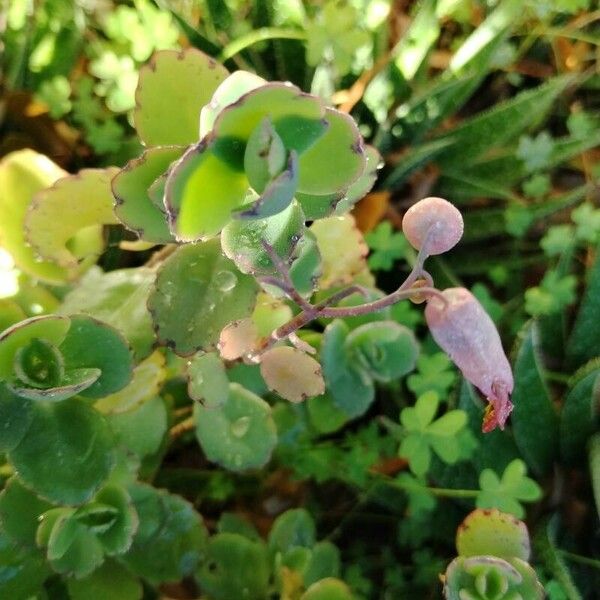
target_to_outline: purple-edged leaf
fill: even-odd
[[[197,141],[200,112],[203,106],[209,102],[213,93],[221,82],[227,77],[227,70],[213,59],[198,50],[190,48],[182,51],[166,50],[156,52],[148,63],[140,69],[139,81],[136,93],[136,107],[134,111],[134,123],[140,139],[146,146],[165,145],[187,145]]]
[[[249,183],[243,171],[217,154],[215,142],[206,141],[190,148],[174,166],[167,178],[165,190],[165,206],[168,212],[170,229],[177,239],[183,241],[193,241],[205,239],[217,235],[230,220],[232,211],[244,203]]]
[[[116,201],[115,213],[121,222],[144,240],[157,243],[168,243],[173,241],[164,212],[164,204],[160,211],[150,197],[150,188],[159,179],[163,184],[153,189],[155,193],[155,200],[160,194],[160,203],[162,204],[165,180],[161,178],[171,163],[179,158],[184,150],[180,147],[156,147],[146,151],[138,158],[132,160],[112,179],[112,191]]]
[[[358,179],[365,169],[366,165],[365,151],[360,133],[356,124],[350,116],[333,109],[327,109],[325,116],[328,127],[323,136],[310,148],[300,156],[300,171],[298,188],[301,193],[321,195],[337,193],[345,190]]]

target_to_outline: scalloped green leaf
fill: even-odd
[[[201,518],[190,503],[178,496],[157,490],[148,485],[137,483],[129,489],[139,521],[139,526],[130,549],[121,559],[133,572],[154,584],[171,581],[176,582],[193,573],[206,552],[207,533]]]
[[[69,277],[69,272],[52,262],[39,260],[31,246],[25,240],[24,223],[28,208],[35,194],[51,185],[67,173],[47,157],[28,148],[7,154],[0,162],[0,213],[3,217],[0,221],[0,245],[9,252],[17,266],[27,274],[49,283],[58,284],[64,283]]]
[[[310,229],[306,229],[303,235],[294,249],[290,271],[290,276],[296,290],[302,295],[306,297],[310,297],[316,289],[318,281],[322,273],[321,255],[316,237]]]
[[[8,481],[0,494],[0,524],[2,529],[13,541],[26,546],[35,547],[36,533],[40,515],[52,508],[52,504],[41,498],[22,484],[17,477],[13,476]]]
[[[64,358],[66,369],[99,369],[102,373],[90,386],[79,393],[88,398],[99,398],[118,391],[124,387],[132,379],[133,361],[132,356],[126,340],[115,328],[94,318],[84,315],[74,315],[70,317],[71,326],[64,340],[60,346],[60,350]]]
[[[528,530],[525,524],[514,516],[495,509],[476,509],[467,516],[457,530],[456,545],[459,556],[491,555],[507,559],[516,557],[528,562],[531,552],[531,547]]]
[[[208,459],[232,471],[241,471],[264,466],[268,461],[277,441],[277,434],[270,407],[264,400],[237,384],[231,383],[229,389],[229,395],[226,402],[218,408],[205,408],[198,404],[194,405],[194,417],[196,428],[196,435],[201,446]]]
[[[162,209],[157,208],[150,196],[150,189],[153,185],[167,170],[171,163],[179,159],[184,149],[180,147],[155,147],[147,150],[139,157],[130,161],[112,180],[112,192],[116,200],[115,213],[118,218],[127,228],[133,231],[143,240],[156,243],[169,243],[174,241],[166,219],[164,205]],[[153,190],[156,194],[158,189],[164,193],[164,187],[166,180],[162,180],[162,186]]]
[[[355,597],[348,586],[342,581],[333,577],[329,577],[312,584],[300,598],[300,600],[355,600]]]
[[[113,515],[108,524],[97,530],[96,534],[103,547],[104,553],[110,556],[123,554],[129,549],[138,526],[138,517],[129,494],[121,487],[114,485],[107,485],[96,494],[93,502],[113,509]]]
[[[221,236],[221,244],[224,254],[235,263],[242,273],[260,274],[265,275],[275,271],[272,261],[263,245],[264,241],[270,245],[278,255],[285,261],[289,259],[296,245],[304,232],[304,214],[298,203],[294,202],[278,214],[264,219],[231,221],[223,230]]]
[[[254,308],[258,286],[253,278],[239,272],[233,263],[221,254],[220,240],[214,239],[209,241],[181,247],[165,261],[158,273],[155,286],[148,299],[148,307],[152,313],[158,339],[181,356],[190,355],[200,350],[209,351],[215,349],[221,330],[232,321],[248,317]]]
[[[32,402],[17,395],[4,384],[0,382],[0,423],[2,423],[0,430],[0,452],[7,452],[17,446],[29,428],[33,417],[33,413]]]
[[[118,329],[131,344],[136,360],[141,360],[150,354],[155,340],[151,316],[146,306],[146,301],[155,277],[155,270],[143,267],[117,270],[106,273],[94,267],[82,278],[77,287],[67,294],[59,310],[63,314],[85,313],[102,321]]]
[[[368,323],[358,327],[349,333],[345,343],[347,351],[373,378],[379,381],[388,382],[398,378],[414,370],[419,352],[419,345],[412,331],[406,327],[395,322],[388,320]]]
[[[216,353],[207,353],[205,354],[196,354],[187,365],[188,388],[188,392],[191,398],[200,402],[209,409],[223,405],[227,400],[229,393],[229,382],[223,362]]]
[[[243,140],[242,157],[245,144],[253,132],[265,117],[269,118],[288,151],[293,150],[301,154],[310,147],[323,135],[327,125],[322,119],[325,113],[319,98],[305,93],[292,84],[276,82],[264,85],[243,95],[234,103],[224,108],[215,121],[211,135],[224,139]]]
[[[106,423],[100,414],[83,401],[71,398],[59,403],[36,403],[32,408],[33,414],[29,428],[18,444],[9,451],[9,460],[14,466],[23,482],[41,496],[57,503],[75,504],[87,501],[105,481],[114,463],[114,450],[112,436]]]
[[[327,391],[336,406],[348,416],[354,418],[364,414],[374,400],[375,392],[372,379],[365,371],[359,370],[346,349],[346,340],[350,330],[348,326],[341,320],[335,320],[326,327],[321,348],[321,362]]]
[[[348,415],[334,404],[328,393],[320,396],[308,399],[306,405],[311,423],[318,433],[323,434],[328,434],[337,431],[345,425],[348,421]]]
[[[119,170],[113,167],[104,169],[83,169],[78,174],[68,176],[58,180],[53,186],[37,193],[30,204],[25,220],[26,238],[33,248],[43,259],[52,261],[76,274],[81,271],[80,262],[85,262],[88,266],[96,260],[104,248],[103,225],[115,224],[119,223],[113,211],[113,197],[111,189],[111,180]]]
[[[2,532],[0,532],[0,597],[10,599],[25,599],[35,596],[40,592],[44,580],[50,575],[50,571],[43,556],[40,552],[25,549],[14,543]]]
[[[143,593],[142,583],[124,567],[115,561],[107,561],[88,576],[80,579],[71,578],[66,582],[70,600],[86,600],[108,598],[112,600],[141,600]]]
[[[208,544],[206,556],[197,574],[202,590],[215,600],[230,600],[234,598],[266,598],[268,594],[270,569],[265,544],[261,541],[254,541],[235,533],[219,533],[211,537]]]
[[[227,70],[212,58],[196,49],[190,48],[182,51],[164,50],[155,53],[148,63],[140,69],[138,86],[136,92],[136,107],[134,111],[134,125],[142,142],[147,146],[168,145],[187,145],[197,141],[201,108],[209,102],[213,93],[226,78],[228,74]]]
[[[298,190],[303,193],[322,195],[344,191],[359,178],[366,168],[366,158],[361,136],[357,126],[352,117],[344,113],[328,108],[324,117],[329,126],[323,136],[310,148],[300,156]],[[332,165],[332,157],[336,158]]]
[[[312,357],[299,349],[286,346],[280,346],[270,349],[261,355],[260,368],[262,376],[269,388],[283,398],[292,402],[301,402],[309,398],[321,395],[326,391],[320,364]]]
[[[92,386],[98,380],[101,375],[101,370],[93,368],[67,370],[59,384],[46,389],[39,389],[28,387],[20,386],[18,382],[9,384],[9,386],[15,393],[21,397],[36,401],[47,401],[58,402],[81,393]]]
[[[165,205],[168,214],[170,230],[179,241],[193,241],[205,239],[217,235],[232,217],[231,212],[245,202],[248,185],[248,181],[244,172],[235,165],[225,160],[216,153],[217,144],[208,138],[198,144],[190,147],[172,169],[167,177],[165,188]],[[244,151],[240,143],[240,152]]]
[[[277,517],[273,523],[268,538],[268,542],[269,550],[273,555],[277,553],[285,554],[293,548],[298,547],[312,548],[316,542],[316,529],[313,517],[306,509],[301,508],[288,510]]]

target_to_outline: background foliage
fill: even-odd
[[[590,0],[384,0],[333,2],[206,0],[112,2],[111,0],[4,1],[0,27],[3,33],[0,156],[30,146],[70,172],[114,165],[121,167],[143,151],[132,126],[139,69],[157,49],[197,48],[223,62],[229,70],[247,69],[268,80],[290,81],[355,117],[363,136],[380,151],[384,164],[373,191],[352,210],[359,232],[340,221],[313,229],[324,261],[324,274],[394,290],[410,269],[416,255],[400,231],[401,215],[416,199],[437,194],[455,202],[465,217],[465,238],[452,252],[428,263],[439,288],[460,285],[470,288],[500,329],[516,375],[510,428],[480,434],[482,401],[425,330],[421,309],[405,301],[375,315],[347,320],[322,320],[301,336],[320,350],[327,393],[301,404],[290,404],[268,390],[258,368],[239,364],[225,370],[215,353],[185,361],[166,348],[156,349],[146,302],[153,281],[157,257],[119,224],[112,213],[83,215],[77,229],[90,226],[68,250],[44,246],[46,252],[65,261],[36,263],[33,254],[18,259],[29,260],[37,275],[17,270],[16,242],[7,235],[12,221],[0,223],[0,331],[26,318],[59,314],[21,329],[25,367],[39,355],[56,367],[17,387],[1,384],[0,421],[11,426],[1,439],[0,593],[12,598],[416,598],[440,597],[439,575],[461,550],[454,547],[455,530],[473,508],[495,508],[526,520],[533,542],[532,564],[551,600],[593,598],[600,586],[600,13]],[[290,316],[289,306],[266,299],[253,318],[267,330]],[[407,352],[407,368],[393,374],[387,369],[386,353]],[[31,194],[49,185],[64,172],[40,176],[34,190],[10,187],[11,194]],[[0,178],[0,211],[7,211],[9,186],[18,185]],[[87,479],[63,467],[80,460]],[[103,352],[122,357],[111,364],[98,364]],[[40,331],[53,342],[52,348],[34,342]],[[337,264],[339,255],[353,257],[346,272]],[[79,247],[98,267],[77,261]],[[41,389],[58,401],[39,404]],[[64,190],[64,199],[86,190]],[[334,231],[334,244],[327,245],[327,231]]]

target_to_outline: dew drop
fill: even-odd
[[[215,283],[218,289],[223,292],[228,292],[232,290],[237,283],[237,279],[236,275],[232,272],[227,270],[219,271],[215,276]]]
[[[230,426],[230,430],[233,436],[239,438],[243,437],[247,433],[250,426],[250,417],[244,416],[233,422]]]

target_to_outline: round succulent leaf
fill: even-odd
[[[301,205],[307,220],[315,221],[321,219],[331,216],[336,210],[337,205],[345,198],[344,192],[340,192],[327,194],[309,194],[297,191],[295,195],[296,199]]]
[[[0,332],[1,332],[15,324],[27,318],[27,315],[23,309],[14,299],[2,298],[0,301]],[[2,252],[0,248],[0,256]]]
[[[300,402],[312,397],[321,395],[326,391],[320,364],[312,357],[298,349],[287,346],[280,346],[270,349],[261,355],[260,364],[261,373],[269,388],[282,397],[292,402]]]
[[[210,538],[206,555],[197,573],[197,578],[203,591],[215,600],[224,600],[248,598],[264,598],[268,597],[270,568],[265,545],[262,541],[254,541],[235,533],[218,533]]]
[[[59,385],[43,389],[23,386],[19,381],[13,382],[8,384],[11,390],[22,398],[26,398],[35,401],[47,401],[58,402],[79,394],[90,387],[98,380],[101,375],[101,370],[94,368],[84,368],[82,369],[72,369],[65,372]]]
[[[275,273],[275,268],[271,259],[263,244],[268,244],[278,256],[287,262],[304,231],[304,215],[298,203],[294,202],[281,212],[273,216],[262,219],[250,220],[233,220],[224,228],[221,237],[222,252],[235,263],[239,270],[245,273],[260,274],[264,275]]]
[[[198,404],[194,405],[194,417],[197,438],[207,458],[231,471],[241,471],[264,466],[268,461],[277,441],[276,427],[271,414],[271,407],[259,397],[237,384],[231,383],[229,390],[229,395],[226,402],[218,408],[205,408]]]
[[[104,414],[118,414],[134,410],[157,396],[166,378],[166,367],[164,354],[157,350],[133,369],[133,376],[130,383],[117,392],[103,397],[96,401],[95,408]]]
[[[63,574],[70,574],[76,577],[83,577],[91,573],[102,564],[104,557],[102,546],[92,531],[78,522],[72,514],[63,514],[55,522],[48,541],[47,557],[54,571]]]
[[[229,394],[229,382],[223,362],[215,352],[203,354],[198,352],[187,364],[188,392],[191,398],[200,402],[208,408],[213,408],[218,407],[225,403]]]
[[[216,236],[231,219],[231,212],[243,204],[246,198],[248,183],[246,176],[235,161],[227,161],[216,153],[217,143],[207,139],[198,144],[190,147],[179,161],[175,163],[167,177],[165,188],[165,207],[168,214],[170,230],[179,241],[194,241]],[[240,148],[241,155],[243,158],[243,148]]]
[[[329,434],[339,430],[347,423],[349,419],[347,414],[342,410],[336,406],[328,393],[317,397],[309,398],[307,402],[307,407],[308,413],[311,423],[319,434]]]
[[[3,217],[0,221],[0,246],[8,251],[19,269],[31,276],[51,284],[63,284],[69,277],[68,271],[52,262],[40,260],[25,238],[24,222],[28,207],[36,193],[50,186],[57,180],[68,174],[46,156],[29,149],[8,153],[0,162],[0,213]]]
[[[115,561],[105,561],[101,566],[88,576],[79,579],[70,578],[66,581],[70,600],[108,599],[113,600],[140,600],[143,596],[143,588],[141,582],[124,567]]]
[[[346,191],[343,197],[335,207],[335,214],[340,215],[344,214],[351,210],[355,204],[371,191],[377,178],[378,172],[382,165],[382,157],[376,148],[366,144],[365,149],[366,164],[364,171],[358,178]]]
[[[131,487],[129,491],[134,503],[134,508],[139,518],[139,526],[129,551],[120,558],[133,572],[154,584],[170,581],[176,582],[193,573],[206,552],[207,533],[201,518],[190,503],[178,496],[157,490],[148,485],[138,483]]]
[[[0,531],[0,597],[8,599],[25,599],[34,597],[40,593],[43,582],[50,574],[50,570],[41,552],[28,549],[16,544]]]
[[[152,313],[157,335],[160,342],[170,347],[180,356],[188,356],[200,350],[207,351],[215,349],[221,330],[231,322],[249,316],[253,310],[259,286],[252,277],[240,273],[233,263],[221,254],[220,240],[214,239],[209,241],[181,247],[164,262],[158,273],[155,286],[148,300],[148,307]]]
[[[366,258],[368,251],[368,247],[361,232],[357,228],[355,219],[351,214],[338,217],[331,217],[316,221],[310,226],[310,230],[316,237],[322,260],[322,273],[319,283],[321,289],[349,284],[367,267]]]
[[[98,492],[94,499],[95,502],[114,508],[114,517],[107,528],[96,532],[96,534],[104,549],[105,554],[110,555],[117,555],[126,552],[130,547],[139,523],[137,514],[134,508],[130,495],[121,487],[114,485],[107,485]]]
[[[112,180],[112,192],[116,200],[115,213],[119,220],[129,229],[137,233],[140,239],[156,243],[168,243],[174,241],[173,237],[169,229],[165,215],[165,209],[159,210],[150,198],[149,189],[160,176],[167,171],[171,163],[180,158],[184,148],[164,146],[147,149],[139,158],[131,160]],[[166,180],[162,180],[163,193]]]
[[[264,118],[269,118],[288,151],[295,150],[300,154],[312,145],[323,135],[326,125],[322,120],[324,109],[319,98],[304,93],[294,85],[287,83],[269,83],[246,93],[222,110],[215,121],[211,135],[223,138],[231,138],[243,140],[244,144],[248,141],[252,133]]]
[[[476,509],[468,515],[457,530],[456,543],[457,551],[460,556],[490,555],[508,559],[514,557],[527,561],[530,556],[530,541],[526,524],[510,514],[504,513],[496,509]]]
[[[299,547],[312,548],[316,542],[316,529],[313,517],[307,510],[301,508],[288,510],[277,517],[273,523],[268,538],[268,545],[270,552],[274,555],[278,553],[284,555],[290,550],[295,547]]]
[[[84,401],[72,398],[59,403],[38,402],[34,405],[32,419],[26,434],[9,453],[9,460],[14,466],[24,484],[49,501],[66,504],[77,504],[87,501],[107,478],[114,462],[114,452],[112,435],[102,416]]]
[[[45,389],[58,385],[64,376],[64,361],[61,353],[54,345],[47,341],[37,338],[32,338],[28,343],[17,350],[14,360],[14,371],[17,378],[26,385],[34,388]]]
[[[355,597],[348,586],[341,580],[335,578],[329,577],[312,584],[300,598],[300,600],[355,600]]]
[[[354,120],[348,115],[327,107],[325,115],[325,120],[328,125],[324,135],[317,140],[315,144],[300,156],[298,191],[305,193],[321,195],[344,191],[359,178],[365,170],[366,160],[362,137]]]
[[[143,267],[117,270],[106,273],[95,267],[86,273],[75,288],[67,294],[59,310],[61,314],[85,313],[118,329],[131,344],[136,361],[143,359],[151,353],[155,339],[151,316],[146,306],[146,301],[155,278],[155,270]]]
[[[71,326],[60,348],[64,358],[66,369],[99,369],[101,374],[94,383],[79,393],[88,398],[99,398],[115,392],[126,386],[132,378],[133,358],[126,340],[114,327],[86,315],[74,315],[70,317]]]
[[[286,165],[287,152],[283,142],[275,130],[269,118],[264,118],[251,134],[246,145],[244,156],[244,168],[250,184],[257,193],[261,194],[265,189],[268,183],[283,171]]]
[[[346,348],[350,355],[375,379],[379,381],[388,382],[398,378],[414,370],[419,352],[419,346],[413,332],[408,328],[393,321],[385,321],[373,322],[362,325],[350,332],[346,340]]]
[[[268,335],[276,329],[286,323],[294,316],[291,307],[283,301],[268,294],[264,293],[260,293],[257,298],[257,302],[251,318],[256,328],[259,337],[263,337]]]
[[[103,225],[115,224],[119,223],[113,211],[114,200],[111,189],[111,180],[119,170],[113,167],[104,169],[83,169],[77,174],[59,179],[53,186],[37,193],[29,206],[25,220],[26,235],[28,241],[34,249],[43,259],[52,261],[68,270],[75,276],[82,271],[82,264],[89,266],[93,264],[104,248]],[[72,243],[79,233],[79,243]]]
[[[309,562],[306,566],[303,573],[303,582],[307,588],[318,581],[331,577],[339,577],[341,569],[341,563],[340,552],[336,546],[330,542],[326,541],[322,541],[315,544],[312,549]]]
[[[152,455],[158,451],[161,446],[168,427],[168,416],[164,401],[160,396],[154,396],[126,412],[112,413],[106,417],[117,438],[123,446],[141,458]]]
[[[5,384],[0,381],[0,423],[2,424],[0,428],[0,452],[7,452],[17,446],[29,428],[33,417],[33,409],[31,401],[16,394]]]
[[[202,107],[200,115],[200,140],[212,130],[215,120],[224,107],[234,103],[243,95],[253,90],[266,84],[266,80],[248,71],[238,70],[228,76],[216,89],[209,103]]]
[[[208,103],[216,89],[226,78],[228,74],[227,70],[213,59],[196,49],[189,48],[181,51],[169,50],[162,50],[155,53],[147,64],[141,67],[136,94],[136,107],[133,114],[134,125],[142,142],[147,146],[170,145],[188,145],[198,140],[198,126],[202,107]]]
[[[467,597],[476,600],[487,600],[491,598],[508,598],[516,600],[541,600],[545,596],[543,588],[537,579],[537,575],[531,566],[521,559],[513,558],[508,561],[501,558],[490,556],[481,556],[465,557],[459,556],[449,564],[444,577],[444,595],[447,600],[462,600]]]
[[[319,278],[322,274],[322,269],[321,256],[315,234],[309,229],[305,229],[303,235],[294,249],[290,271],[290,276],[296,290],[305,297],[311,297],[316,288]]]
[[[13,541],[26,546],[34,547],[36,542],[36,533],[39,523],[39,518],[43,513],[52,508],[52,504],[39,497],[33,492],[25,487],[16,476],[12,476],[8,481],[0,494],[0,525],[3,531]]]
[[[13,376],[16,356],[20,349],[24,348],[34,339],[42,340],[56,346],[60,346],[64,339],[71,325],[69,318],[56,315],[34,317],[20,322],[7,329],[0,334],[0,380],[9,381]]]
[[[366,372],[358,367],[347,351],[345,343],[349,332],[348,326],[342,320],[335,320],[326,327],[320,353],[321,361],[326,388],[334,404],[349,417],[354,418],[364,414],[374,400],[375,392],[372,379]]]
[[[219,352],[222,359],[232,361],[238,359],[251,352],[259,338],[258,330],[254,321],[250,318],[243,319],[234,321],[224,327],[220,334],[218,345]]]
[[[295,151],[291,151],[286,167],[282,172],[269,181],[257,200],[254,201],[249,207],[245,206],[233,212],[232,217],[242,219],[260,219],[272,216],[282,212],[292,203],[297,186],[298,178],[298,172],[297,155]]]

